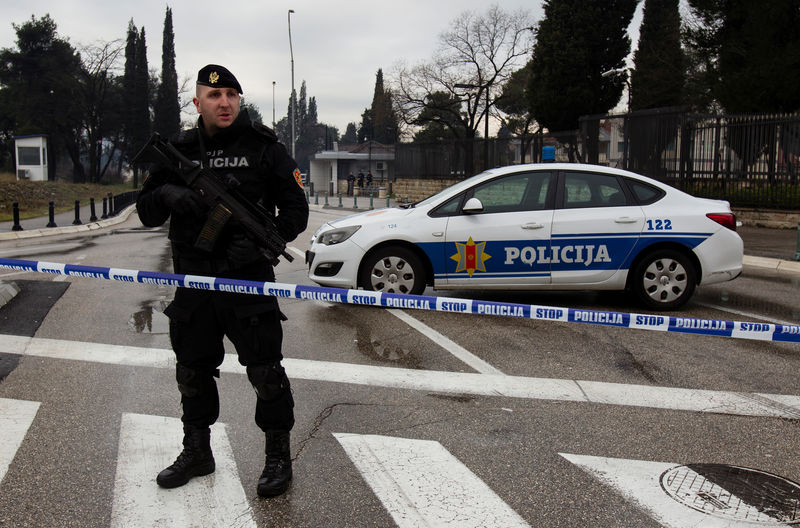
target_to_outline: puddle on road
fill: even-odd
[[[169,319],[162,313],[165,306],[163,302],[154,303],[142,303],[141,310],[131,315],[128,321],[128,326],[131,331],[138,333],[161,334],[168,334],[169,330]]]

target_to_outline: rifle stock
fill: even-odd
[[[286,251],[286,242],[279,234],[272,216],[260,205],[250,201],[235,188],[239,184],[232,176],[224,180],[211,169],[190,160],[173,145],[161,138],[159,134],[154,133],[132,161],[136,164],[143,163],[153,163],[169,169],[178,176],[184,184],[196,192],[210,208],[211,212],[195,244],[198,248],[210,251],[227,222],[231,220],[239,224],[251,240],[258,245],[273,265],[278,265],[280,255],[290,262],[295,259]]]

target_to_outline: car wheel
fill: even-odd
[[[656,310],[671,310],[679,307],[686,303],[691,296],[696,286],[695,269],[687,257],[679,251],[665,249],[655,251],[645,256],[635,268],[632,287],[635,294],[648,308]]]
[[[413,294],[417,295],[422,294],[426,286],[425,270],[422,261],[410,250],[400,247],[386,247],[368,255],[362,270],[361,285],[364,289],[389,293]]]

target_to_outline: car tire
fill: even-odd
[[[392,246],[379,249],[367,256],[362,267],[360,284],[365,290],[378,291],[388,293],[397,293],[418,295],[424,292],[426,285],[425,269],[421,260],[413,251],[399,246]]]
[[[696,271],[689,258],[684,254],[678,251],[669,249],[661,249],[648,254],[638,263],[634,270],[632,289],[635,294],[644,305],[653,310],[671,310],[676,309],[686,303],[693,293],[696,286]]]

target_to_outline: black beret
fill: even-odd
[[[229,70],[222,66],[213,64],[210,64],[205,66],[198,71],[197,84],[217,88],[235,88],[239,94],[243,93],[240,85],[236,78]]]

